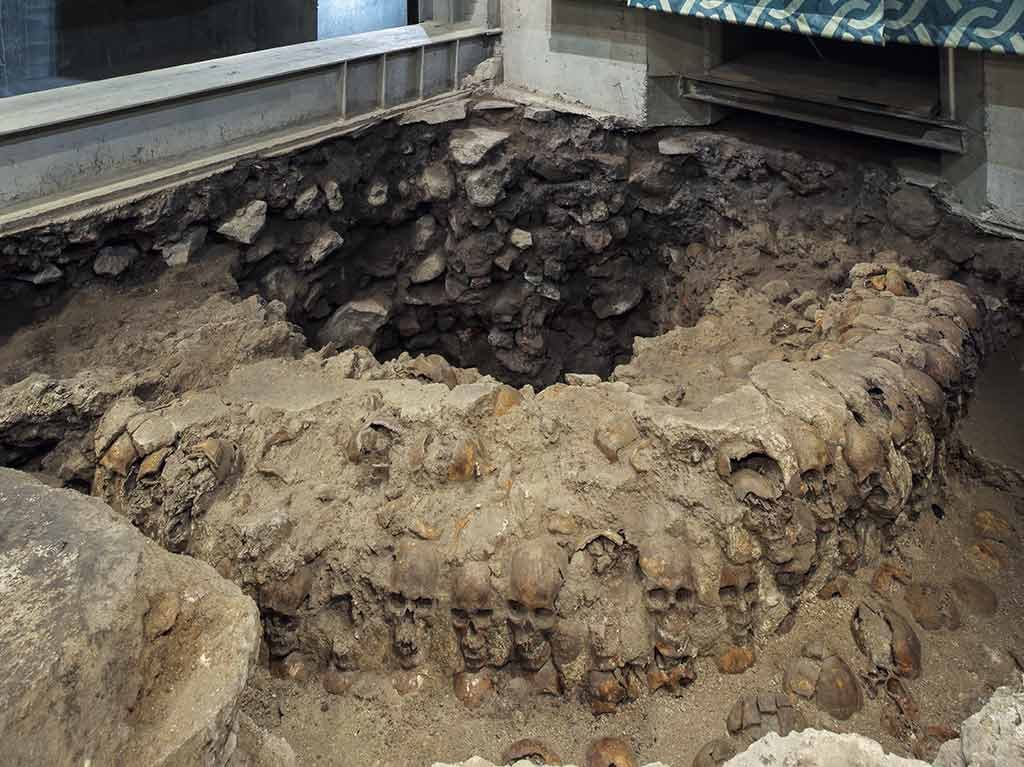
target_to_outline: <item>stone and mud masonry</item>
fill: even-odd
[[[960,436],[985,361],[1021,330],[1024,245],[980,233],[926,191],[901,182],[874,149],[758,130],[628,132],[587,117],[487,98],[448,102],[285,156],[251,158],[214,177],[0,238],[0,457],[0,594],[7,647],[0,673],[11,764],[244,765],[339,764],[426,765],[436,762],[625,765],[1024,765],[1022,468],[978,452]]]

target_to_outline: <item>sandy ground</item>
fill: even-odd
[[[387,679],[365,679],[343,696],[328,695],[314,679],[303,686],[277,679],[261,668],[254,677],[246,696],[246,712],[292,745],[302,764],[428,765],[435,761],[459,761],[475,754],[497,762],[508,744],[525,737],[542,738],[567,761],[581,762],[587,743],[598,736],[623,736],[633,744],[641,763],[660,761],[678,767],[689,765],[701,744],[726,734],[724,719],[739,695],[760,690],[781,691],[784,667],[810,638],[824,637],[857,673],[868,669],[852,638],[849,623],[860,593],[868,593],[874,568],[858,572],[850,597],[810,602],[799,611],[794,629],[765,643],[754,668],[739,676],[720,675],[709,660],[702,660],[697,681],[681,698],[652,694],[610,715],[595,717],[584,702],[544,697],[518,698],[510,693],[469,711],[452,696],[448,679],[427,679],[420,691],[400,697]],[[906,566],[915,582],[944,584],[960,573],[981,578],[999,593],[999,611],[991,618],[966,616],[961,630],[929,632],[915,625],[923,647],[923,674],[906,685],[920,707],[922,727],[958,728],[961,721],[978,709],[996,687],[1021,678],[1012,654],[1024,649],[1024,563],[1019,542],[1021,499],[976,483],[953,483],[941,518],[926,514],[900,542],[897,560]],[[977,398],[963,431],[966,441],[983,455],[1024,469],[1024,428],[1006,405],[1024,382],[1019,343],[993,357],[981,379]],[[910,757],[910,747],[885,730],[881,723],[882,695],[846,722],[837,722],[805,701],[798,702],[810,725],[842,732],[857,732],[879,740],[887,750]],[[982,510],[995,511],[1015,529],[1002,565],[977,553],[974,515]],[[897,607],[903,607],[898,583],[889,596]],[[922,755],[931,758],[938,743],[925,744]]]

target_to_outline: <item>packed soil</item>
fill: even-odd
[[[477,754],[499,763],[505,747],[522,738],[540,738],[567,761],[581,762],[586,745],[596,737],[621,736],[633,743],[641,763],[660,761],[670,765],[689,765],[703,743],[726,735],[725,716],[741,696],[762,691],[782,692],[784,669],[808,641],[823,639],[859,673],[867,672],[867,663],[855,645],[849,625],[860,596],[870,593],[877,566],[858,571],[844,596],[804,601],[790,630],[760,642],[756,666],[738,676],[719,673],[710,657],[697,660],[698,678],[681,697],[651,694],[623,705],[611,714],[594,716],[586,699],[536,696],[511,679],[502,680],[497,697],[472,710],[453,697],[450,678],[426,671],[418,675],[415,692],[406,692],[407,673],[367,672],[343,695],[328,694],[316,678],[305,681],[279,678],[265,663],[256,668],[244,697],[244,710],[261,726],[289,741],[301,764],[423,765],[439,761],[458,761]],[[1006,470],[994,476],[979,475],[978,463],[963,462],[950,467],[946,499],[902,534],[889,561],[906,569],[910,582],[943,585],[961,574],[981,578],[998,593],[999,611],[992,617],[966,614],[959,631],[927,631],[915,625],[923,645],[921,678],[904,683],[920,707],[921,740],[897,737],[883,722],[884,694],[866,701],[863,709],[845,722],[836,721],[804,700],[796,703],[811,726],[866,735],[896,754],[932,757],[942,738],[953,734],[964,719],[980,708],[996,687],[1019,680],[1018,657],[1024,646],[1024,564],[1020,542],[1023,484]],[[158,364],[168,342],[184,334],[172,318],[194,311],[203,318],[203,294],[232,287],[215,259],[199,269],[167,274],[159,283],[133,288],[98,286],[77,296],[47,322],[22,332],[1,349],[10,381],[31,371],[60,376],[73,376],[91,363],[129,374]],[[1024,433],[1007,404],[1024,381],[1019,340],[991,356],[977,384],[977,394],[960,429],[966,446],[980,456],[1024,472]],[[1013,529],[995,552],[978,547],[978,512],[993,512]],[[207,381],[217,355],[216,344],[195,357]],[[895,581],[882,594],[900,607],[905,585]],[[170,389],[186,390],[193,380],[186,372]],[[710,397],[694,379],[691,397]]]
[[[755,667],[735,677],[718,673],[711,659],[700,660],[698,680],[679,698],[651,694],[610,715],[594,716],[584,701],[507,695],[477,710],[469,710],[451,695],[449,679],[428,679],[418,693],[399,695],[387,678],[377,678],[341,697],[328,694],[317,684],[301,685],[273,677],[265,667],[258,670],[248,687],[244,708],[258,723],[288,740],[302,764],[420,765],[459,761],[476,754],[499,764],[505,748],[523,737],[543,740],[568,762],[581,764],[587,744],[597,737],[624,736],[634,745],[640,764],[659,761],[672,766],[688,767],[702,744],[726,735],[725,718],[739,696],[758,691],[782,691],[784,668],[809,640],[824,639],[860,673],[867,667],[851,636],[850,622],[859,594],[869,592],[875,569],[858,572],[849,597],[815,601],[800,610],[793,630],[764,642]],[[1020,682],[1021,670],[1016,660],[1024,649],[1024,560],[1020,543],[1022,499],[1018,492],[1005,492],[972,478],[953,482],[942,518],[924,515],[899,544],[900,559],[916,582],[942,584],[961,574],[980,578],[997,591],[1000,606],[994,617],[967,616],[959,631],[918,631],[922,644],[922,677],[905,683],[920,707],[923,726],[958,731],[961,722],[981,708],[996,687]],[[964,425],[967,443],[991,459],[1005,461],[1023,472],[1024,431],[1005,432],[1002,406],[977,403]],[[859,734],[878,740],[888,752],[913,757],[913,747],[893,735],[881,722],[885,696],[881,694],[850,719],[840,723],[804,701],[797,704],[812,727]],[[1000,565],[972,550],[978,540],[973,523],[976,513],[993,510],[1015,528],[1005,563]],[[1016,387],[1024,385],[1024,375],[1012,348],[994,356],[978,385],[982,395],[1012,381]],[[972,435],[1005,434],[1005,440],[975,443]],[[932,739],[919,754],[931,759],[939,743]],[[899,606],[902,588],[897,584],[890,594]]]

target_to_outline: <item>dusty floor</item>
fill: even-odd
[[[568,761],[580,762],[587,743],[598,736],[624,736],[633,743],[641,763],[659,761],[672,765],[689,766],[698,748],[712,738],[725,736],[725,717],[739,695],[760,690],[782,691],[784,666],[809,639],[823,637],[860,673],[867,667],[853,641],[849,624],[859,594],[869,592],[874,569],[859,572],[849,597],[815,601],[801,611],[793,631],[762,645],[756,667],[738,677],[719,674],[710,659],[700,661],[699,678],[682,698],[652,694],[609,715],[594,717],[585,702],[540,697],[518,698],[512,695],[469,711],[450,694],[448,679],[427,679],[422,690],[401,697],[386,678],[367,679],[343,697],[329,695],[315,681],[303,686],[277,679],[261,668],[249,686],[245,708],[260,724],[289,740],[302,764],[427,765],[435,761],[455,761],[477,754],[497,762],[506,746],[523,737],[542,738]],[[1019,680],[1020,673],[1012,654],[1024,650],[1024,563],[1020,543],[1020,512],[1024,499],[970,481],[952,487],[942,517],[924,516],[899,544],[900,559],[916,582],[945,583],[960,573],[981,578],[998,592],[1000,603],[995,617],[966,616],[961,630],[929,632],[917,627],[923,646],[923,673],[919,679],[905,683],[921,708],[921,726],[957,728],[960,722],[979,708],[996,687]],[[979,383],[978,396],[964,430],[965,440],[982,454],[1024,470],[1024,430],[1004,414],[1006,397],[1024,384],[1019,344],[994,356]],[[873,737],[891,752],[911,756],[911,749],[881,726],[883,694],[846,722],[837,722],[804,701],[799,705],[812,726]],[[997,513],[1015,529],[1002,566],[975,550],[974,514],[985,509]],[[938,742],[925,743],[922,756],[932,757]],[[898,583],[890,594],[899,606],[901,588]]]

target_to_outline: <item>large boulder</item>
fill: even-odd
[[[504,143],[510,138],[510,133],[488,128],[472,128],[453,131],[449,143],[449,153],[456,162],[465,166],[474,166],[480,163],[491,150]]]
[[[944,743],[934,763],[935,767],[992,767],[1024,764],[1024,691],[1001,687],[995,691],[988,703],[976,714],[965,721],[961,728],[961,738]]]
[[[767,765],[799,765],[803,767],[930,767],[926,762],[885,753],[880,744],[864,736],[853,734],[840,734],[810,729],[783,736],[771,733],[757,741],[745,751],[726,762],[724,767],[763,767]]]
[[[317,337],[322,345],[334,343],[343,349],[359,346],[373,347],[377,333],[387,322],[390,317],[392,305],[391,300],[385,296],[372,295],[352,300],[337,309],[327,321]]]
[[[85,764],[224,765],[236,750],[239,699],[257,655],[261,636],[258,612],[253,601],[203,562],[166,553],[116,516],[103,502],[70,491],[53,489],[20,472],[0,468],[0,610],[5,617],[0,626],[0,639],[5,649],[0,662],[0,729],[5,735],[3,762],[11,764],[80,765]]]
[[[887,199],[887,208],[890,220],[895,227],[914,239],[921,239],[931,234],[941,221],[941,213],[927,190],[910,186],[899,189]]]

